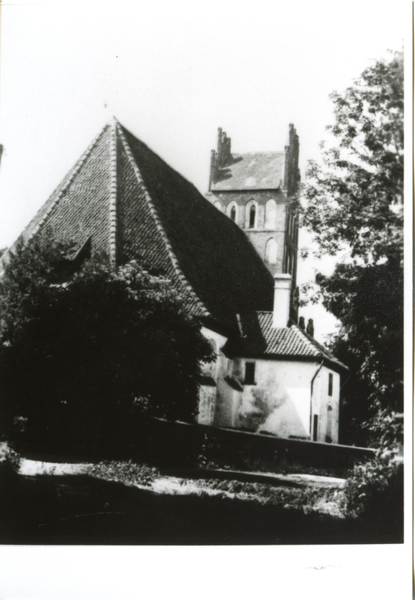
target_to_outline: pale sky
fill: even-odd
[[[182,0],[157,2],[3,2],[1,24],[0,117],[0,143],[5,146],[0,171],[0,249],[11,244],[113,113],[119,121],[189,180],[203,193],[207,192],[210,152],[215,145],[219,125],[231,136],[234,152],[282,150],[287,141],[289,123],[294,123],[300,138],[300,164],[303,180],[307,161],[319,157],[319,144],[332,117],[332,105],[328,95],[334,90],[342,91],[375,59],[385,56],[387,49],[400,49],[411,22],[410,1],[284,2],[265,0],[251,1],[191,2]],[[313,278],[313,264],[299,260],[299,282]]]

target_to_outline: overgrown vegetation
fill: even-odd
[[[130,485],[137,484],[147,486],[152,484],[159,475],[159,469],[143,464],[134,463],[131,459],[128,461],[105,461],[94,464],[87,472],[90,475],[112,481],[118,481],[122,483]]]
[[[19,467],[21,459],[19,453],[14,450],[7,442],[0,442],[0,472],[16,473]]]
[[[382,420],[381,427],[381,434],[376,457],[372,460],[354,467],[347,480],[345,490],[348,514],[369,526],[377,527],[379,531],[387,533],[403,532],[404,486],[404,480],[403,459],[401,455],[403,442],[403,418],[394,416],[390,416]]]
[[[114,269],[105,256],[95,256],[74,270],[68,256],[70,245],[49,241],[41,243],[35,239],[27,245],[20,244],[11,258],[0,284],[0,425],[4,434],[17,438],[16,417],[28,419],[24,438],[30,435],[39,447],[96,449],[123,441],[128,433],[133,410],[145,408],[148,414],[173,419],[192,420],[197,411],[199,362],[212,360],[212,349],[200,332],[200,324],[186,311],[183,299],[177,296],[169,282],[162,277],[151,274],[135,261]]]

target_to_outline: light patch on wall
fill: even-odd
[[[299,437],[308,437],[309,433],[309,403],[310,393],[309,388],[285,388],[283,394],[279,396],[278,400],[270,411],[266,419],[258,429],[269,432],[284,437],[289,437],[291,434]]]

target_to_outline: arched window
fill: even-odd
[[[276,229],[276,217],[277,207],[276,203],[273,199],[267,200],[265,211],[265,229],[272,230]]]
[[[245,229],[252,229],[258,227],[258,205],[256,201],[252,200],[246,204],[245,209],[245,226],[244,224]]]
[[[252,204],[249,209],[249,223],[248,227],[250,228],[254,228],[255,227],[256,217],[256,206],[253,204]]]
[[[222,207],[221,203],[217,201],[217,202],[214,203],[214,206],[219,210],[222,212]]]
[[[265,251],[265,262],[269,264],[276,264],[277,260],[277,242],[272,238],[267,241]]]
[[[227,213],[230,218],[235,222],[237,222],[237,205],[234,201],[227,206]]]

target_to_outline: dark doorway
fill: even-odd
[[[313,422],[313,441],[317,441],[318,433],[318,415],[314,415]]]

